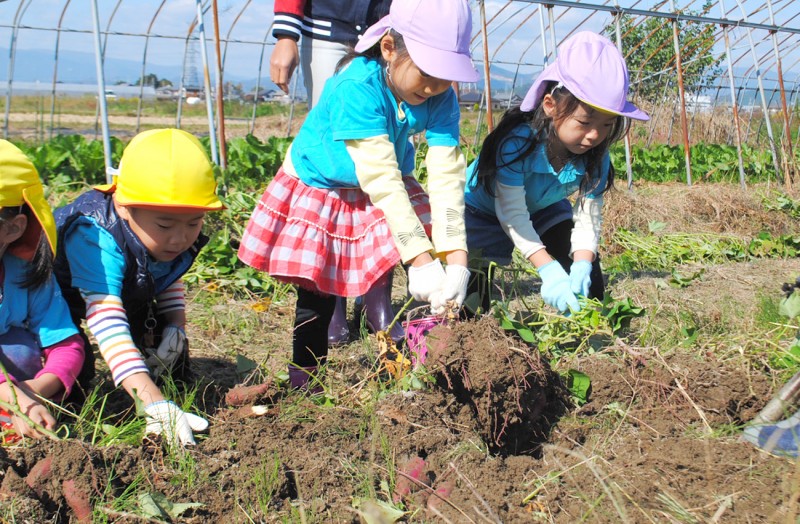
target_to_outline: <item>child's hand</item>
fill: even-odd
[[[417,300],[426,302],[430,301],[432,294],[441,290],[443,284],[446,278],[444,269],[440,261],[437,259],[431,262],[417,267],[411,266],[408,271],[408,289],[413,298]]]
[[[161,342],[157,349],[145,361],[154,377],[159,377],[162,373],[171,371],[183,353],[188,350],[187,338],[184,331],[181,327],[174,325],[168,325],[163,330]]]
[[[541,294],[544,302],[562,312],[569,310],[580,311],[580,305],[577,298],[572,290],[570,278],[558,261],[552,261],[538,268],[539,274],[542,280]]]
[[[201,417],[182,411],[174,402],[167,400],[160,400],[147,405],[144,409],[146,414],[147,422],[146,429],[147,433],[163,434],[170,446],[179,445],[192,445],[196,443],[193,436],[193,431],[203,431],[208,428],[209,422]]]
[[[570,275],[571,289],[574,294],[577,295],[588,297],[591,283],[591,277],[592,263],[586,260],[580,260],[573,262],[570,268]]]
[[[49,430],[53,430],[56,425],[56,420],[50,413],[47,408],[36,400],[30,397],[17,388],[17,398],[19,405],[20,411],[27,415],[33,422]],[[37,430],[34,426],[29,425],[27,421],[13,413],[12,420],[15,431],[20,435],[37,439],[41,439],[44,435]]]
[[[434,314],[441,314],[445,312],[449,303],[453,302],[460,308],[465,299],[470,273],[466,266],[455,264],[448,264],[446,268],[446,276],[443,287],[440,292],[433,293],[430,298],[431,304],[431,309]]]

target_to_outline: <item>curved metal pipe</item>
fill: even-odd
[[[136,134],[140,132],[141,115],[143,100],[143,95],[146,71],[146,63],[150,37],[154,23],[162,10],[167,0],[162,0],[161,4],[157,8],[148,26],[145,38],[145,41],[142,58],[142,64],[139,82],[139,93],[137,106],[136,125]]]
[[[9,132],[10,109],[12,92],[13,76],[17,38],[20,23],[27,9],[31,4],[33,0],[29,0],[25,5],[25,0],[21,0],[20,4],[15,14],[11,35],[11,40],[9,48],[9,57],[7,79],[7,86],[5,110],[4,128],[3,137],[8,140]]]
[[[110,32],[110,28],[114,18],[123,0],[118,0],[107,22],[105,32],[103,35],[103,41],[100,52],[101,57],[104,62],[105,56],[105,51],[107,47],[108,37]],[[98,131],[100,127],[100,117],[99,104],[96,109],[95,120],[95,139],[97,139]],[[108,125],[107,121],[105,125]]]
[[[66,0],[59,19],[56,33],[56,37],[54,53],[54,62],[51,92],[50,123],[49,127],[48,138],[52,138],[53,134],[56,95],[56,91],[58,72],[58,63],[60,43],[61,29],[66,11],[70,4],[71,0]]]
[[[97,0],[91,0],[94,33],[95,59],[98,93],[98,101],[102,122],[103,145],[106,175],[106,181],[110,184],[116,171],[111,164],[111,156],[110,139],[108,125],[107,105],[105,95],[104,61],[101,53],[100,30],[99,18]]]
[[[200,40],[204,74],[204,86],[209,132],[210,147],[212,159],[215,164],[219,165],[219,157],[217,148],[213,109],[211,99],[212,97],[210,84],[209,65],[206,43],[206,41],[202,3],[202,0],[196,0],[197,16],[197,24]]]

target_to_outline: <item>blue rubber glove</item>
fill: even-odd
[[[568,310],[579,311],[580,307],[578,300],[574,293],[572,292],[570,278],[561,266],[557,261],[552,261],[537,269],[542,280],[541,294],[545,303],[563,312]]]
[[[570,268],[570,275],[571,289],[574,294],[580,296],[588,297],[591,280],[591,276],[590,275],[592,268],[591,262],[584,260],[574,261]]]

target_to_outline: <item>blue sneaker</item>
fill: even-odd
[[[798,457],[798,448],[800,444],[800,421],[796,415],[789,419],[774,424],[756,425],[745,428],[742,438],[767,452],[777,456]]]

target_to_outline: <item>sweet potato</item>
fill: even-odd
[[[427,501],[427,508],[433,510],[438,510],[449,498],[455,486],[455,479],[447,479],[438,484],[433,493],[430,494]]]
[[[26,477],[25,481],[29,487],[37,493],[37,495],[41,496],[43,489],[43,484],[51,473],[53,457],[49,455],[39,461],[31,468]]]
[[[426,461],[419,456],[415,456],[408,461],[398,472],[396,480],[395,489],[393,495],[393,502],[398,503],[401,501],[413,491],[416,491],[421,483],[425,484],[421,479],[427,465]]]
[[[268,382],[251,386],[238,386],[231,389],[225,394],[225,401],[227,405],[235,407],[253,404],[267,393],[269,386]]]
[[[90,498],[88,494],[77,487],[75,480],[64,480],[62,483],[63,496],[71,510],[73,511],[76,521],[82,523],[87,523],[92,522],[92,510],[90,502]]]

